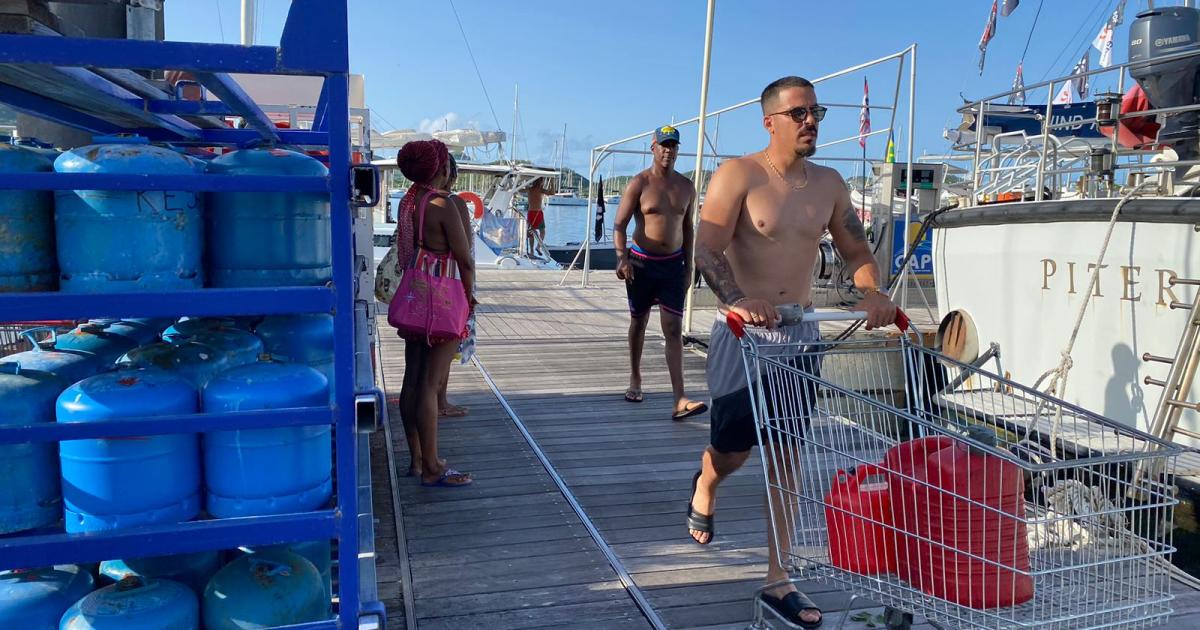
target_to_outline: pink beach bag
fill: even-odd
[[[388,322],[404,337],[426,337],[428,343],[435,339],[461,339],[465,331],[470,310],[463,285],[458,276],[457,265],[451,254],[436,254],[424,249],[423,233],[425,212],[431,192],[426,194],[419,205],[418,244],[413,259],[405,270],[388,310]]]

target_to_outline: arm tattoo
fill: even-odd
[[[696,263],[710,287],[723,304],[730,305],[746,296],[737,285],[727,258],[723,252],[718,252],[698,243],[696,249]]]
[[[856,213],[854,207],[850,204],[844,212],[843,221],[843,226],[851,237],[860,242],[867,242],[867,237],[863,225]]]

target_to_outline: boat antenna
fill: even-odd
[[[480,71],[468,38],[467,37],[453,0],[448,0],[457,23],[466,48],[475,70],[478,79],[492,115],[497,129],[502,129],[491,99]]]

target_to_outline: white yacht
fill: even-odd
[[[1200,186],[1194,167],[1200,157],[1200,105],[1193,104],[1193,87],[1200,76],[1200,43],[1177,32],[1200,32],[1200,12],[1187,6],[1143,12],[1131,27],[1130,62],[1091,72],[1119,86],[1117,93],[1097,95],[1095,103],[1026,107],[1002,105],[1009,92],[963,106],[964,125],[947,136],[957,141],[958,159],[971,165],[966,193],[956,207],[933,216],[936,291],[944,338],[953,327],[966,334],[965,360],[972,360],[997,343],[1004,372],[1022,384],[1049,383],[1046,373],[1064,363],[1063,352],[1071,345],[1066,400],[1143,430],[1193,446],[1200,444],[1197,387],[1165,397],[1163,385],[1183,387],[1196,367],[1195,345],[1188,342],[1200,276],[1200,201],[1193,198]],[[1026,87],[1031,96],[1054,90],[1083,74]],[[1193,458],[1183,458],[1179,475],[1200,475]],[[1183,412],[1177,423],[1163,421],[1173,408]],[[1154,137],[1151,125],[1163,125]]]

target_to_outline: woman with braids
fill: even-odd
[[[396,245],[399,264],[406,266],[414,259],[418,246],[434,254],[449,254],[456,261],[468,302],[473,304],[474,268],[469,239],[457,207],[445,192],[450,181],[451,157],[445,145],[437,140],[411,142],[403,146],[397,157],[397,164],[404,176],[413,182],[399,204]],[[437,456],[438,393],[462,337],[443,338],[419,336],[405,336],[405,371],[399,403],[406,437],[412,457],[408,475],[419,475],[423,486],[454,487],[471,484],[472,476],[454,469]],[[423,210],[424,214],[423,234],[415,233],[421,225],[420,217]]]

